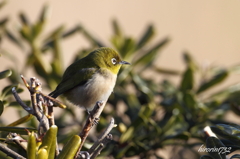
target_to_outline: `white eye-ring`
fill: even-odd
[[[118,62],[117,61],[115,58],[112,58],[111,61],[114,65]]]

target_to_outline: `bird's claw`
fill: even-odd
[[[101,118],[94,118],[93,123],[93,125],[97,125],[100,119]]]

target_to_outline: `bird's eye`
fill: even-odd
[[[111,61],[114,65],[118,62],[117,61],[115,58],[112,58]]]

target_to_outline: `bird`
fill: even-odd
[[[122,60],[118,52],[111,48],[107,47],[101,47],[91,52],[86,56],[82,58],[71,64],[65,71],[62,77],[61,81],[57,86],[55,90],[48,95],[56,99],[59,95],[63,95],[69,101],[74,105],[85,108],[88,112],[92,110],[98,101],[107,101],[113,90],[115,86],[117,77],[119,70],[122,65],[130,65],[130,63]]]

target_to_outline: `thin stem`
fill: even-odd
[[[100,143],[96,150],[95,150],[93,154],[92,154],[90,159],[93,159],[97,157],[105,146],[112,140],[112,136],[113,135],[109,134],[103,139],[102,143]]]
[[[15,87],[13,87],[12,90],[12,92],[16,100],[22,107],[22,108],[30,114],[33,114],[33,109],[25,104],[21,99],[18,94]]]
[[[94,107],[93,109],[88,116],[85,124],[82,130],[79,135],[80,136],[82,141],[79,147],[78,151],[75,156],[76,159],[78,155],[81,150],[82,147],[91,129],[96,121],[96,119],[99,119],[99,117],[104,108],[105,104],[105,102],[103,101],[98,101]]]
[[[39,122],[40,123],[39,128],[43,128],[43,133],[45,133],[49,128],[49,123],[47,117],[39,110],[41,103],[40,105],[39,95],[37,95],[37,91],[39,94],[41,90],[41,84],[39,80],[34,77],[30,78],[30,86],[27,82],[23,76],[22,74],[21,77],[25,85],[28,89],[30,93],[31,98],[32,106],[31,110],[33,115],[36,117]],[[23,103],[20,99],[19,103]],[[40,130],[39,132],[41,132]]]
[[[0,150],[9,156],[16,159],[26,159],[26,158],[20,155],[14,151],[7,147],[1,143],[0,144]]]
[[[95,142],[92,146],[88,151],[90,155],[91,156],[94,152],[97,147],[101,144],[104,139],[109,133],[112,129],[114,126],[115,128],[114,119],[115,118],[111,118],[111,120],[108,126],[107,127],[107,128],[100,136],[96,142],[95,140]]]
[[[52,106],[48,106],[48,118],[50,126],[51,127],[53,125],[55,125],[54,116],[53,111],[53,107]]]
[[[53,106],[48,106],[48,119],[50,127],[53,125],[55,125],[54,115],[53,110]],[[57,157],[59,154],[58,144],[56,141],[56,151],[55,152]]]
[[[24,150],[26,151],[27,148],[25,143],[24,145],[23,142],[28,142],[21,137],[21,136],[16,133],[10,133],[11,141],[13,141],[13,142]]]

